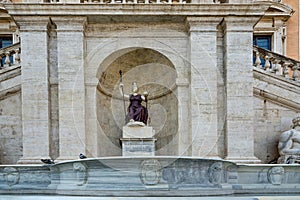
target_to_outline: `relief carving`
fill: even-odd
[[[141,164],[141,171],[140,178],[143,184],[146,185],[155,185],[159,183],[161,179],[162,175],[161,165],[158,160],[150,159],[152,160],[144,160]]]
[[[222,173],[223,175],[222,168],[222,164],[221,162],[217,162],[213,164],[212,164],[209,169],[208,172],[209,178],[209,182],[215,185],[220,185],[222,180]]]
[[[4,173],[4,177],[5,181],[7,184],[7,185],[11,186],[15,185],[19,183],[20,175],[19,171],[16,168],[12,167],[6,167],[6,169],[5,167],[3,171]]]
[[[268,170],[268,180],[271,184],[276,185],[281,185],[283,180],[284,172],[284,168],[282,167],[273,167]]]
[[[77,162],[73,164],[73,171],[77,172],[76,173],[77,183],[78,186],[82,186],[86,184],[88,176],[87,172],[87,168],[84,164]]]

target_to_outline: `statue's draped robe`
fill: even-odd
[[[126,123],[127,123],[132,119],[135,121],[142,122],[145,124],[147,124],[148,112],[146,108],[141,104],[143,100],[140,94],[134,95],[131,94],[129,100],[130,98],[130,104],[128,108],[128,113],[126,119]]]

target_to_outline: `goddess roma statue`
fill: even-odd
[[[145,124],[143,125],[147,125],[148,113],[148,111],[146,107],[142,105],[142,103],[144,100],[147,104],[147,100],[148,92],[144,92],[143,95],[139,94],[139,90],[136,82],[133,82],[132,85],[132,93],[129,95],[124,93],[123,87],[124,87],[123,83],[121,82],[119,86],[120,92],[123,97],[130,100],[130,104],[127,110],[126,120],[125,118],[125,120],[126,124],[130,122],[141,122]]]

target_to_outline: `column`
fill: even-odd
[[[50,113],[49,82],[49,64],[48,60],[49,56],[48,54],[49,38],[48,29],[49,17],[25,17],[23,16],[14,18],[17,23],[20,27],[21,44],[22,54],[22,72],[21,76],[22,82],[22,114],[23,148],[23,156],[17,163],[41,163],[40,158],[50,158],[49,134],[51,130]]]
[[[197,156],[214,158],[218,157],[218,132],[217,121],[218,123],[217,114],[217,27],[222,19],[214,17],[190,17],[186,19],[189,30],[189,56],[191,68],[191,109],[191,122],[192,132],[191,136],[192,144],[192,156]]]
[[[85,96],[84,73],[84,57],[85,53],[84,51],[85,47],[84,40],[84,29],[86,21],[86,17],[77,17],[73,16],[68,17],[64,16],[65,17],[53,17],[52,20],[57,26],[57,48],[58,54],[57,58],[58,62],[58,84],[59,124],[59,157],[56,159],[59,161],[63,160],[78,159],[78,155],[81,153],[85,154],[85,147],[86,143],[85,132]]]
[[[224,35],[224,56],[226,99],[226,109],[225,113],[226,119],[226,123],[227,159],[236,162],[260,162],[254,155],[253,119],[254,117],[253,98],[253,83],[252,60],[252,51],[253,27],[258,19],[249,17],[245,18],[233,17],[228,17],[223,21]]]

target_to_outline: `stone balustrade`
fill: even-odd
[[[177,3],[182,4],[186,3],[209,4],[228,3],[230,3],[230,0],[71,0],[73,1],[68,1],[66,2],[75,3],[96,3],[105,4],[109,3],[114,4],[114,3],[118,4],[119,3],[123,4],[124,3],[143,4],[151,4],[170,3],[168,4]],[[66,1],[58,0],[45,0],[44,3],[63,3]]]
[[[253,49],[254,61],[253,63],[255,68],[262,69],[266,71],[266,72],[273,73],[280,76],[300,82],[299,72],[300,68],[300,62],[296,60],[283,56],[283,55],[272,52],[265,49],[254,46]]]
[[[202,4],[214,4],[227,3],[232,4],[239,3],[249,3],[263,1],[269,1],[279,3],[282,1],[280,0],[30,0],[30,4],[31,3],[86,3],[115,4],[122,4],[126,3],[131,4],[156,4],[165,3],[170,4],[174,3],[179,4],[189,3]],[[6,2],[10,0],[3,0],[3,3],[8,3]],[[29,0],[25,1],[25,2],[29,1]],[[0,0],[0,4],[1,2],[1,0]]]
[[[20,58],[20,51],[21,51],[20,47],[20,43],[17,43],[10,46],[3,48],[0,49],[0,58],[1,62],[0,69],[1,69],[14,65],[19,65],[21,61]]]

